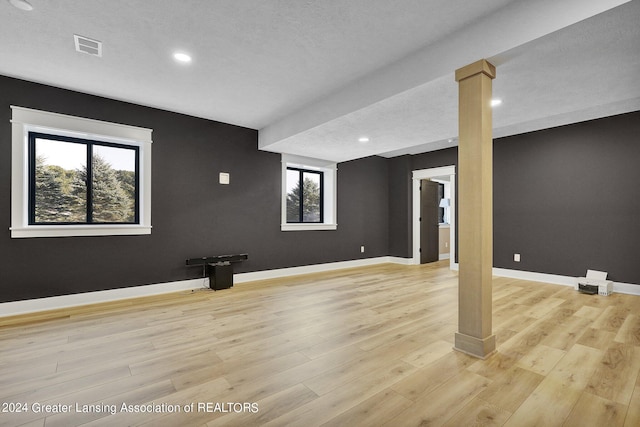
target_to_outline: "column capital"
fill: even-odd
[[[493,79],[496,77],[496,67],[484,59],[475,62],[458,69],[455,72],[455,78],[456,82],[460,82],[462,80],[480,73],[484,74]]]

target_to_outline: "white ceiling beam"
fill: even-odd
[[[452,79],[454,70],[480,58],[489,58],[628,2],[628,0],[547,0],[528,0],[513,3],[438,42],[427,46],[421,50],[397,62],[372,73],[316,101],[278,121],[260,129],[258,145],[259,149],[277,151],[277,143],[293,136],[374,104],[390,97],[417,87],[441,77],[450,74]]]

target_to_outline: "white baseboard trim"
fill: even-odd
[[[204,288],[208,288],[208,278],[198,278],[187,280],[101,291],[42,298],[4,303],[0,303],[0,317],[4,317],[73,307],[162,294]],[[296,267],[235,274],[234,279],[235,284],[253,281],[335,270],[387,263],[410,265],[411,258],[388,257],[372,258]]]
[[[162,294],[203,288],[203,278],[180,281],[131,287],[100,291],[34,299],[3,303],[0,304],[0,317],[32,313],[73,307],[140,297],[158,295]]]
[[[4,317],[73,307],[140,297],[204,288],[208,287],[208,278],[198,278],[187,280],[101,291],[83,293],[3,303],[0,303],[0,317]],[[380,257],[287,268],[235,274],[233,283],[238,284],[261,280],[270,279],[350,268],[390,263],[405,265],[413,265],[413,258],[407,258],[386,256]],[[574,286],[576,278],[574,277],[507,269],[499,268],[494,268],[492,273],[496,276],[570,286]],[[640,296],[640,285],[614,282],[613,292]],[[454,263],[451,270],[458,270],[458,264]]]
[[[503,277],[554,284],[574,287],[577,277],[550,274],[524,271],[499,268],[493,268],[493,275]],[[613,287],[613,292],[640,296],[640,286],[632,284],[618,282],[614,282]]]
[[[507,269],[493,267],[493,275],[496,276],[532,281],[569,286],[573,286],[575,282],[576,278],[565,276],[550,274]]]
[[[640,286],[638,285],[631,284],[619,282],[614,282],[613,285],[613,292],[621,293],[640,296]]]
[[[386,257],[380,257],[363,259],[312,265],[260,271],[245,273],[241,273],[234,275],[234,283],[240,283],[299,275],[337,270],[351,268],[374,265],[386,263],[393,263],[407,265],[411,263],[411,258],[405,258],[385,256]]]

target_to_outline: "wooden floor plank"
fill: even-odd
[[[561,426],[579,399],[599,361],[602,356],[602,352],[585,346],[574,345],[552,370],[534,390],[531,394],[506,422],[505,426],[521,427],[530,426]]]
[[[625,344],[613,343],[606,350],[587,386],[587,391],[597,396],[624,404],[628,405],[635,386],[635,381],[640,371],[640,347],[637,347]]]
[[[592,347],[597,349],[604,350],[609,347],[616,335],[612,332],[601,329],[597,329],[590,327],[585,328],[582,334],[576,342],[577,343],[583,345]]]
[[[429,392],[439,387],[452,377],[460,373],[466,368],[476,361],[476,359],[463,353],[455,352],[444,356],[423,368],[419,369],[402,380],[393,385],[391,388],[407,398],[414,401],[420,396]]]
[[[578,401],[564,423],[564,426],[569,427],[602,426],[612,427],[623,426],[627,409],[626,405],[611,401],[585,392],[580,397]]]
[[[443,425],[448,427],[471,426],[502,426],[511,415],[511,413],[498,406],[489,403],[479,398],[475,398],[456,413],[456,414]]]
[[[437,360],[441,358],[441,357],[454,351],[450,342],[440,340],[436,340],[431,343],[417,350],[406,355],[406,356],[401,359],[419,368],[427,366]]]
[[[517,365],[523,368],[544,376],[547,375],[564,356],[567,352],[541,344],[533,349],[526,355],[518,361]]]
[[[415,370],[403,362],[396,362],[381,369],[379,368],[339,387],[331,393],[327,393],[307,404],[285,414],[265,424],[265,426],[304,425],[320,425],[325,423],[356,406],[400,380]]]
[[[436,389],[418,397],[414,403],[390,421],[384,424],[390,426],[400,426],[443,425],[468,403],[480,393],[489,385],[490,381],[479,375],[467,371],[463,371],[448,380]]]
[[[543,381],[544,376],[517,366],[513,366],[494,379],[478,396],[483,402],[487,402],[510,413],[514,413],[539,385]]]
[[[640,346],[640,314],[629,314],[624,321],[617,333],[615,337],[615,341],[632,345],[636,346]]]
[[[630,403],[627,410],[624,426],[627,427],[640,426],[640,373],[637,378],[636,384],[634,390]]]
[[[414,403],[392,390],[388,389],[379,393],[328,421],[321,426],[324,427],[331,427],[354,426],[358,425],[369,426],[380,425],[395,419],[398,414]]]

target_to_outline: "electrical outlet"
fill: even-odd
[[[520,262],[521,260],[521,255],[517,253],[515,253],[514,256],[514,262]]]
[[[445,248],[448,248],[449,247],[449,243],[447,242],[445,242]]]
[[[360,248],[360,252],[363,253],[365,252],[365,248],[363,244]]]

